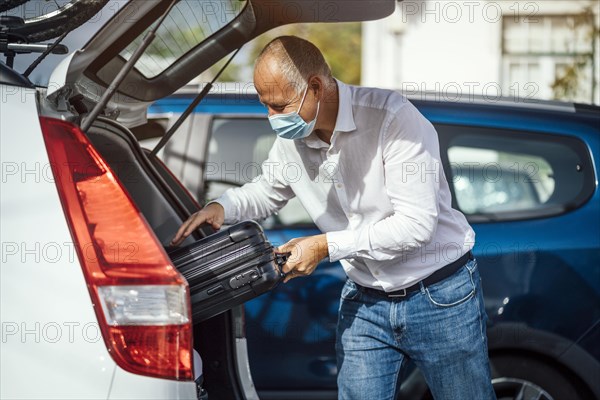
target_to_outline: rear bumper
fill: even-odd
[[[116,367],[109,395],[107,400],[139,400],[197,400],[196,389],[196,384],[192,381],[178,381],[147,377],[130,373],[118,367]]]

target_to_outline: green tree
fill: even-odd
[[[581,84],[586,75],[586,71],[591,67],[592,73],[592,88],[591,92],[593,97],[597,82],[597,77],[595,77],[594,64],[596,46],[596,42],[600,34],[600,28],[595,24],[596,18],[594,12],[591,6],[583,9],[581,13],[574,16],[570,29],[576,31],[582,28],[586,30],[584,40],[590,45],[590,54],[578,54],[571,64],[565,66],[561,71],[556,74],[554,82],[550,85],[553,91],[554,98],[558,100],[572,100],[578,97],[581,89]]]
[[[320,23],[312,24],[296,24],[283,26],[265,33],[245,45],[246,49],[238,55],[239,59],[234,61],[224,72],[219,81],[226,82],[251,80],[254,61],[266,44],[276,37],[283,35],[295,35],[313,42],[323,53],[326,60],[330,66],[335,77],[349,84],[359,84],[361,75],[361,23],[338,23],[334,24]],[[216,73],[224,61],[222,61],[210,69],[210,75]]]

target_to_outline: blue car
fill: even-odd
[[[499,398],[600,399],[600,197],[596,165],[600,165],[600,107],[564,103],[475,98],[448,101],[441,96],[414,95],[410,101],[436,126],[446,175],[453,193],[454,206],[465,214],[476,232],[475,254],[478,259],[489,321],[488,335],[494,387]],[[336,399],[335,331],[340,292],[346,277],[339,263],[322,262],[311,277],[291,281],[245,305],[246,332],[251,373],[261,399]],[[275,139],[263,107],[254,94],[208,95],[160,154],[165,163],[201,204],[227,190],[255,179]],[[293,199],[277,214],[261,222],[272,242],[282,244],[293,238],[319,233],[301,205]],[[159,136],[182,113],[198,91],[189,88],[151,105],[149,124],[133,132],[138,135]],[[400,396],[408,399],[430,398],[419,371],[409,364]]]

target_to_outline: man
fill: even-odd
[[[423,373],[435,399],[494,399],[489,368],[485,327],[486,319],[477,265],[470,252],[474,242],[474,233],[461,213],[451,208],[451,195],[441,164],[436,130],[406,98],[394,91],[347,86],[333,77],[321,53],[313,44],[300,38],[287,36],[277,38],[267,45],[256,61],[254,73],[255,86],[261,101],[268,109],[271,126],[278,135],[259,179],[240,188],[230,189],[183,224],[171,242],[176,246],[201,224],[207,222],[217,229],[225,222],[229,224],[245,219],[263,219],[282,208],[290,198],[297,196],[323,234],[295,239],[278,248],[278,252],[292,252],[284,268],[286,280],[311,274],[321,260],[340,261],[349,278],[342,291],[337,333],[338,383],[340,399],[393,399],[399,387],[400,368],[406,359],[412,359]]]

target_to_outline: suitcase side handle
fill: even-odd
[[[279,271],[280,277],[282,280],[287,274],[283,272],[283,267],[292,253],[288,251],[289,252],[283,253],[275,253],[275,263],[279,267]]]
[[[284,253],[275,253],[275,261],[278,266],[279,266],[280,270],[286,263],[288,259],[291,255],[291,252],[288,252]],[[282,275],[286,275],[282,272],[281,273]]]

